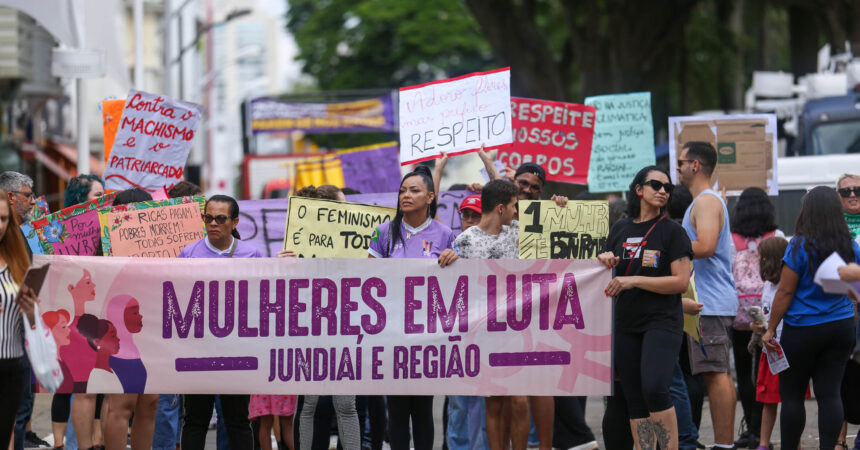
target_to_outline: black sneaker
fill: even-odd
[[[24,446],[30,448],[51,448],[51,445],[47,442],[41,439],[32,431],[25,431],[25,441]]]
[[[697,449],[701,449],[702,450],[706,449],[706,446],[699,441],[696,441],[696,445]]]

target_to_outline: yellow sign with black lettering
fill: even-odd
[[[518,202],[520,231],[519,238],[519,259],[594,259],[605,248],[609,230],[608,205],[607,201],[569,201],[563,209],[553,201],[522,201]]]
[[[397,209],[388,207],[301,197],[290,197],[289,202],[285,237],[284,242],[284,249],[292,250],[300,257],[357,258],[366,258],[371,236],[375,228],[381,224],[394,218]]]

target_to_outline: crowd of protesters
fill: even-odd
[[[824,292],[813,280],[818,266],[834,252],[849,263],[838,271],[844,281],[860,281],[860,247],[854,240],[860,232],[860,175],[844,174],[833,187],[815,187],[806,194],[790,242],[778,228],[773,204],[761,188],[745,189],[730,213],[725,197],[711,187],[718,156],[710,143],[689,142],[677,157],[677,186],[665,168],[646,166],[635,175],[624,197],[610,201],[610,232],[598,260],[615,271],[604,295],[614,303],[614,395],[606,399],[603,421],[603,447],[610,449],[702,449],[700,434],[704,395],[708,395],[715,449],[772,449],[774,424],[780,423],[780,447],[798,449],[806,422],[805,401],[813,393],[818,405],[818,436],[821,449],[859,449],[860,441],[846,443],[848,424],[860,423],[860,349],[857,345],[857,298]],[[218,449],[282,449],[328,449],[333,421],[343,449],[395,449],[524,449],[528,447],[592,450],[600,446],[585,422],[585,397],[447,396],[441,425],[434,421],[433,396],[352,396],[116,394],[54,394],[51,409],[53,447],[75,449],[204,449],[208,428],[216,426]],[[532,162],[498,173],[488,153],[478,152],[492,181],[471,186],[459,209],[463,231],[458,234],[437,220],[437,197],[448,156],[437,161],[435,171],[421,165],[401,179],[396,216],[374,230],[368,250],[368,258],[433,258],[442,267],[455,266],[459,258],[508,259],[518,257],[518,201],[550,198],[563,208],[569,198],[546,192],[546,169]],[[19,228],[35,205],[32,179],[17,172],[3,172],[0,176],[0,439],[14,449],[51,446],[30,431],[33,402],[27,358],[23,346],[22,313],[33,323],[36,295],[21,283],[32,257]],[[75,301],[74,312],[53,311],[42,316],[57,341],[108,363],[102,371],[97,363],[89,377],[102,383],[119,382],[113,371],[128,371],[145,383],[146,372],[135,349],[131,329],[116,330],[111,323],[137,303],[132,297],[113,298],[104,318],[85,313],[85,303],[93,298],[90,274],[68,288]],[[217,194],[206,199],[203,217],[208,236],[182,249],[181,258],[259,258],[262,254],[238,236],[239,203],[231,197]],[[76,205],[106,194],[100,177],[81,174],[68,182],[63,205]],[[343,191],[335,186],[310,187],[295,192],[299,196],[344,201]],[[791,366],[775,375],[770,372],[766,351],[783,351]],[[146,191],[135,189],[119,192],[113,205],[152,200]],[[169,191],[170,198],[201,194],[199,187],[183,181]],[[60,352],[61,366],[69,381],[89,378],[73,374],[80,366]],[[110,331],[124,333],[122,350],[110,346]],[[741,403],[743,429],[735,436],[737,401]],[[698,316],[698,326],[691,335],[684,322]],[[296,252],[286,247],[277,257],[296,257]],[[444,442],[433,440],[440,425]],[[587,192],[576,199],[594,199]]]

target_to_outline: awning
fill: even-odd
[[[76,165],[78,157],[76,147],[70,145],[54,142],[52,146],[55,150],[74,165]],[[105,167],[104,162],[90,155],[90,173],[103,177]]]
[[[29,153],[44,166],[64,181],[67,181],[71,179],[73,175],[64,169],[56,162],[47,155],[40,148],[34,144],[29,142],[22,143],[21,149],[22,153]]]

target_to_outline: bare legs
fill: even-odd
[[[635,445],[637,450],[656,450],[658,447],[663,450],[678,450],[678,437],[677,422],[674,407],[663,411],[651,413],[649,418],[645,419],[633,419],[629,421],[634,438]]]
[[[489,397],[485,399],[486,407],[486,420],[488,444],[491,450],[507,450],[509,441],[512,445],[513,450],[524,450],[528,444],[528,435],[530,426],[529,415],[529,405],[528,398],[524,396],[500,397]],[[550,414],[550,428],[552,425],[552,418]],[[546,397],[551,402],[553,401],[552,397]]]
[[[737,398],[734,383],[729,373],[721,372],[716,373],[712,372],[703,374],[708,391],[708,395],[714,432],[714,439],[716,444],[734,446],[734,420]]]

